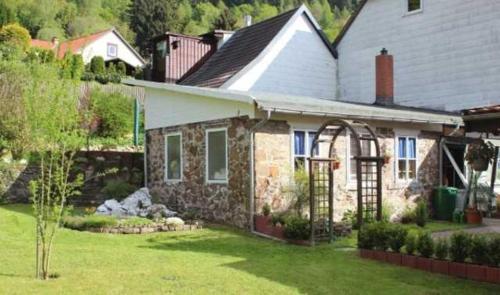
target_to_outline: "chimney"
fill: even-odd
[[[56,48],[59,44],[59,39],[56,37],[52,37],[51,41],[53,48]]]
[[[247,27],[252,25],[252,16],[250,15],[245,15],[244,18],[244,27]]]
[[[383,48],[381,51],[380,55],[376,56],[376,99],[375,104],[382,105],[390,105],[394,104],[394,86],[393,63],[393,56],[388,54],[387,49]]]

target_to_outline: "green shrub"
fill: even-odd
[[[470,235],[464,232],[459,232],[451,234],[453,235],[450,238],[450,246],[449,250],[451,259],[456,262],[464,262],[468,256],[470,252],[471,242]]]
[[[418,202],[415,214],[416,224],[420,227],[425,227],[426,222],[428,218],[428,213],[427,204],[425,201],[421,201],[419,202]]]
[[[136,187],[132,185],[127,182],[120,180],[109,180],[106,184],[101,191],[108,199],[115,199],[119,201],[125,198],[135,191]]]
[[[408,207],[406,207],[402,214],[401,223],[406,224],[415,223],[416,221],[416,214],[415,209],[412,209]]]
[[[447,239],[443,238],[440,238],[435,244],[435,254],[436,258],[443,260],[447,259],[449,251],[449,244]]]
[[[406,237],[405,249],[407,254],[412,255],[415,253],[417,246],[417,237],[415,234],[411,233]]]
[[[71,78],[75,80],[80,80],[83,74],[84,70],[84,62],[81,54],[76,54],[72,56],[71,65]]]
[[[500,235],[497,235],[490,238],[488,245],[488,253],[489,261],[490,265],[495,266],[500,266]]]
[[[132,227],[137,226],[144,226],[153,224],[153,221],[149,219],[145,218],[137,217],[131,217],[129,218],[122,219],[119,221],[119,225],[124,226]]]
[[[265,203],[262,208],[262,214],[265,216],[269,216],[271,212],[271,208],[269,204],[267,203]]]
[[[95,80],[95,76],[92,72],[86,71],[82,74],[81,79],[83,81],[91,81]]]
[[[298,216],[289,216],[285,222],[284,234],[286,238],[296,240],[305,240],[309,239],[310,235],[310,227],[309,220]]]
[[[14,23],[12,24],[8,24],[0,28],[0,43],[8,43],[19,47],[25,51],[30,47],[31,43],[31,37],[27,29],[18,24]]]
[[[121,61],[117,63],[117,73],[121,75],[121,76],[125,76],[126,74],[126,66],[124,62]]]
[[[388,243],[391,250],[397,253],[399,253],[401,249],[405,244],[406,239],[408,235],[408,230],[402,226],[398,224],[394,224],[389,227],[389,231],[388,235],[389,239]]]
[[[434,242],[429,232],[423,232],[419,234],[417,244],[417,249],[421,256],[428,258],[432,256],[434,252]]]
[[[96,75],[100,75],[105,74],[105,66],[104,59],[100,56],[95,56],[91,59],[90,64],[90,71]]]
[[[286,224],[287,217],[290,216],[290,213],[286,212],[276,212],[278,213],[274,213],[271,218],[271,224],[272,222],[273,226],[277,226],[279,224],[283,226]]]
[[[382,222],[375,222],[377,223],[364,224],[359,231],[358,236],[358,244],[359,248],[366,249],[370,249],[387,250],[389,247],[389,234],[390,236],[389,224]]]
[[[479,235],[475,235],[471,237],[470,248],[470,257],[473,263],[480,264],[487,264],[490,262],[488,248],[489,244],[488,241],[485,236]]]
[[[76,230],[82,230],[94,228],[99,228],[114,227],[118,225],[118,221],[115,217],[111,216],[88,215],[86,216],[67,216],[63,217],[62,222],[64,227]]]
[[[345,211],[342,218],[342,221],[351,224],[353,229],[359,229],[357,218],[357,212],[356,210],[352,210],[348,209],[350,210]]]
[[[359,229],[358,234],[358,248],[363,249],[371,250],[375,248],[375,243],[373,239],[373,235],[371,234],[370,229],[368,225],[364,225]]]
[[[133,107],[133,98],[117,93],[105,93],[98,91],[92,92],[92,98],[95,106],[94,110],[96,115],[102,121],[98,129],[97,134],[101,137],[120,138],[128,134],[132,133],[134,112]]]

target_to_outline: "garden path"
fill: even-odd
[[[496,219],[484,218],[483,220],[483,224],[482,226],[465,229],[462,229],[461,231],[467,232],[473,234],[486,234],[495,233],[500,234],[500,219]],[[449,231],[435,232],[432,234],[433,238],[440,238],[447,237],[451,236],[454,232],[459,231],[459,230],[451,230]]]

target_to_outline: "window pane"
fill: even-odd
[[[307,153],[308,152],[309,154],[311,147],[312,149],[314,138],[316,136],[316,132],[309,132],[308,135],[309,145]],[[319,155],[319,142],[318,144],[314,150],[314,155],[317,156]]]
[[[408,0],[408,10],[409,12],[421,9],[421,0]]]
[[[216,131],[208,132],[208,180],[226,180],[226,162],[227,158],[226,151],[226,133],[223,129],[222,131]]]
[[[401,179],[406,179],[406,160],[399,160],[398,163],[398,178]]]
[[[399,138],[398,139],[398,158],[402,159],[406,158],[406,138],[402,137],[401,137]]]
[[[350,157],[352,158],[358,155],[358,144],[357,146],[356,141],[353,135],[350,135]]]
[[[408,138],[408,142],[407,140],[408,146],[408,158],[411,159],[416,159],[416,138]]]
[[[350,162],[350,179],[354,181],[355,180],[357,179],[356,170],[356,161],[355,159],[351,159]]]
[[[415,179],[416,177],[416,160],[410,160],[408,161],[409,167],[409,173],[408,175],[409,179]]]
[[[181,144],[180,135],[175,135],[171,136],[167,136],[167,179],[181,179]]]
[[[371,154],[371,149],[370,144],[371,146],[371,141],[366,139],[366,138],[361,137],[360,142],[361,142],[362,152],[361,150],[362,156],[370,156]]]
[[[294,134],[294,151],[295,155],[305,155],[305,132],[301,131],[295,131]]]

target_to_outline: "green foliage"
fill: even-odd
[[[267,203],[265,203],[262,208],[262,214],[265,216],[269,216],[271,212],[271,206]]]
[[[121,61],[117,63],[117,73],[121,75],[121,76],[125,76],[126,74],[126,66],[124,62]]]
[[[471,246],[471,240],[470,235],[464,232],[455,232],[450,238],[450,246],[449,250],[451,259],[456,262],[464,262],[468,256],[470,252]]]
[[[345,211],[343,215],[342,220],[343,222],[347,222],[352,225],[352,228],[355,229],[359,229],[358,223],[357,220],[357,212],[356,210],[352,210],[348,209],[350,210]]]
[[[27,55],[27,61],[31,63],[53,63],[55,60],[55,54],[53,50],[44,49],[35,47],[31,47],[28,52]]]
[[[237,27],[236,26],[238,21],[228,8],[227,8],[222,11],[222,12],[219,17],[214,21],[213,25],[213,29],[216,30],[226,30],[231,31],[236,29]]]
[[[401,220],[401,223],[406,224],[415,223],[416,221],[416,210],[409,207],[406,207],[403,212]]]
[[[293,176],[293,180],[290,185],[283,190],[290,195],[291,202],[293,210],[294,209],[298,216],[302,216],[304,208],[309,204],[309,175],[307,171],[306,171],[304,167],[299,167],[301,168],[296,169]]]
[[[12,44],[21,48],[25,51],[30,47],[31,38],[29,32],[23,27],[18,24],[12,23],[14,24],[9,24],[4,26],[0,28],[0,43],[8,43]]]
[[[402,226],[398,224],[390,224],[388,230],[389,230],[388,237],[388,242],[390,247],[393,252],[399,253],[401,249],[405,244],[406,239],[408,235],[408,230]]]
[[[440,238],[435,244],[435,257],[441,260],[445,260],[448,256],[449,250],[449,244],[447,239],[445,238]]]
[[[136,190],[137,188],[129,183],[122,180],[114,179],[106,182],[106,184],[101,191],[106,197],[108,199],[115,199],[119,201],[120,201],[128,196]]]
[[[384,222],[375,222],[373,223],[365,224],[360,228],[358,236],[358,244],[360,248],[367,249],[387,250],[389,248],[390,244],[389,240],[391,232],[389,224]]]
[[[62,220],[62,225],[67,228],[75,230],[83,230],[99,228],[105,228],[114,227],[118,225],[118,218],[111,216],[88,215],[86,216],[65,216]]]
[[[305,240],[309,239],[310,235],[310,225],[308,219],[297,216],[288,216],[285,222],[284,234],[286,238],[296,240]]]
[[[489,254],[489,264],[493,266],[500,266],[500,235],[496,235],[496,236],[491,237],[488,244]]]
[[[273,214],[271,218],[271,223],[275,226],[279,225],[284,226],[286,223],[289,216],[291,216],[292,215],[288,212],[278,212]]]
[[[490,262],[488,248],[488,241],[486,237],[482,235],[474,235],[471,237],[470,252],[470,257],[473,263],[480,264],[487,264]]]
[[[417,249],[421,256],[428,258],[432,256],[434,252],[434,242],[429,232],[423,232],[418,235],[417,248]]]
[[[127,227],[137,227],[151,225],[154,223],[152,220],[146,218],[136,217],[131,217],[129,218],[123,219],[119,221],[119,225]]]
[[[106,93],[98,91],[92,92],[92,99],[95,105],[95,114],[100,119],[101,123],[98,129],[97,134],[102,137],[120,138],[132,132],[133,124],[133,99],[118,93]]]
[[[414,254],[417,248],[417,235],[413,233],[409,233],[406,239],[405,248],[407,254],[412,255]]]
[[[427,203],[423,200],[418,202],[417,207],[415,211],[415,216],[416,224],[420,227],[425,227],[428,217],[428,212]]]
[[[93,74],[98,75],[104,74],[105,72],[105,66],[104,59],[100,56],[95,56],[91,59],[90,64],[90,70]]]

